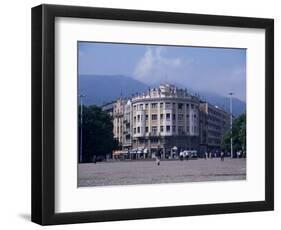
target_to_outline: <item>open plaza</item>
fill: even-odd
[[[116,161],[106,162],[88,163],[78,164],[78,187],[97,186],[124,185],[149,184],[171,183],[190,182],[216,181],[239,180],[246,180],[246,158],[226,158],[222,162],[220,158],[204,159],[200,158],[196,160],[167,160],[161,161],[160,165],[158,166],[155,161],[151,160],[125,161]]]

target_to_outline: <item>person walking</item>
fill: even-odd
[[[182,150],[179,155],[180,157],[179,156],[180,161],[183,161],[184,160],[184,156]]]
[[[160,165],[161,154],[162,152],[160,146],[158,146],[156,154],[156,163],[159,167]]]
[[[240,158],[240,151],[237,151],[236,156],[237,154],[237,158]]]
[[[220,155],[221,161],[224,161],[224,152],[222,150]]]
[[[190,153],[188,151],[186,154],[186,159],[188,162],[190,155],[189,157]]]

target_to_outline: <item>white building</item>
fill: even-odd
[[[163,149],[163,156],[167,157],[171,155],[171,149],[175,146],[180,149],[191,150],[198,149],[199,145],[199,99],[189,94],[188,94],[186,90],[179,89],[172,85],[167,84],[163,84],[156,88],[150,89],[146,92],[132,98],[133,136],[133,149],[139,148],[148,149],[146,158],[152,156],[157,150],[159,148]]]
[[[112,115],[114,136],[118,141],[123,150],[129,151],[135,154],[133,157],[151,158],[156,153],[158,149],[162,149],[162,157],[169,157],[173,156],[172,149],[176,149],[177,155],[180,150],[193,150],[202,151],[219,150],[223,134],[230,126],[230,115],[222,109],[207,102],[201,100],[197,97],[190,94],[185,90],[181,89],[169,84],[162,84],[157,88],[153,88],[127,99],[119,99],[113,103],[104,106],[103,110],[108,112]]]

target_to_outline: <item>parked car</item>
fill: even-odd
[[[196,159],[198,158],[197,151],[195,150],[184,150],[182,151],[181,151],[179,155],[181,160],[185,159],[189,160],[187,159]]]
[[[192,150],[194,151],[189,151],[189,158],[192,159],[198,159],[198,155],[196,150]]]

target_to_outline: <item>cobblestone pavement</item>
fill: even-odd
[[[117,185],[149,184],[160,183],[194,182],[203,181],[214,181],[237,180],[242,180],[246,179],[246,159],[232,159],[226,158],[224,162],[221,162],[219,158],[214,158],[205,160],[205,159],[177,161],[161,161],[160,167],[156,165],[155,161],[125,161],[105,162],[101,162],[94,164],[78,164],[78,186],[94,186]]]

